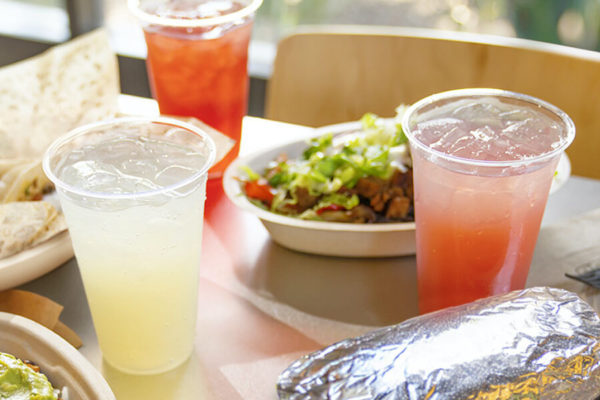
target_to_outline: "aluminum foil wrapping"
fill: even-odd
[[[303,357],[291,364],[278,378],[277,389],[280,399],[291,400],[307,399],[450,400],[529,400],[552,399],[595,400],[600,394],[600,319],[591,307],[574,294],[563,290],[539,287],[489,298],[413,318],[397,325],[375,330],[363,336],[342,341]]]

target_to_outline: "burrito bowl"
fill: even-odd
[[[248,178],[248,170],[262,173],[275,160],[283,154],[291,160],[301,158],[306,149],[325,135],[331,135],[334,139],[347,135],[354,135],[360,132],[363,127],[361,121],[318,128],[308,140],[300,140],[237,159],[228,167],[223,179],[224,190],[231,201],[239,207],[256,215],[261,221],[275,242],[290,249],[313,254],[348,257],[388,257],[415,254],[415,225],[413,221],[369,223],[335,222],[322,220],[304,219],[271,211],[247,196],[244,190],[244,183]],[[393,124],[394,120],[389,119],[384,122]],[[316,215],[321,210],[317,208]]]

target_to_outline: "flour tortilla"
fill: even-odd
[[[0,228],[0,258],[4,258],[40,243],[66,229],[64,217],[48,202],[27,200],[37,199],[52,186],[43,172],[40,161],[45,151],[54,140],[78,126],[114,116],[117,112],[120,89],[117,59],[110,47],[106,32],[101,29],[79,37],[64,44],[56,46],[37,56],[5,67],[0,68],[0,204]]]
[[[21,159],[16,158],[12,159],[0,159],[0,176],[2,176],[7,172],[14,167],[21,165],[28,162],[32,161],[34,160],[28,159]]]
[[[59,233],[67,230],[67,226],[65,218],[63,212],[58,212],[55,218],[48,223],[46,231],[41,232],[40,236],[37,236],[31,245],[32,246],[42,243],[47,240],[51,238]]]
[[[35,201],[33,202],[18,202],[8,203],[0,205],[0,259],[10,256],[44,241],[58,233],[58,230],[65,230],[65,225],[63,221],[56,219],[62,217],[53,206],[46,202],[42,201]]]
[[[34,161],[29,159],[4,159],[0,161],[0,204],[4,198],[6,194],[12,186],[16,179],[20,173],[23,166]]]
[[[44,194],[49,192],[53,189],[53,185],[44,173],[41,165],[41,161],[28,159],[16,159],[12,160],[0,160],[0,203],[4,203],[16,201],[40,200]]]
[[[110,47],[105,30],[97,30],[60,45],[56,46],[39,55],[23,61],[0,68],[0,159],[11,158],[33,158],[40,159],[51,142],[58,137],[80,125],[116,115],[118,96],[120,91],[117,59]]]
[[[10,185],[8,183],[6,192],[0,195],[0,202],[5,203],[18,201],[37,200],[41,199],[44,193],[49,192],[53,187],[52,183],[46,176],[42,168],[41,161],[31,161],[12,168],[7,175],[16,170],[16,175],[13,180],[13,175],[9,176],[6,181],[10,181]],[[2,180],[4,183],[4,176]]]

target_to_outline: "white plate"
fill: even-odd
[[[40,366],[41,370],[48,378],[54,387],[60,389],[66,386],[68,393],[68,400],[114,400],[115,397],[107,383],[101,375],[76,349],[58,335],[43,326],[23,317],[8,313],[0,312],[0,351],[11,354],[18,358],[29,360]]]
[[[68,231],[64,231],[53,237],[47,241],[29,249],[0,260],[0,290],[6,290],[30,281],[39,277],[53,270],[67,261],[74,255],[70,237]]]
[[[357,131],[361,128],[361,122],[348,122],[315,129],[313,134],[303,139],[239,158],[232,163],[225,172],[223,180],[224,190],[231,201],[239,207],[258,216],[270,234],[273,240],[283,246],[291,249],[314,254],[351,257],[382,257],[399,256],[415,254],[415,223],[404,223],[358,224],[308,221],[273,213],[256,206],[247,199],[242,190],[238,179],[245,177],[238,167],[246,165],[256,171],[263,171],[267,164],[282,153],[286,153],[289,158],[299,158],[306,147],[308,138],[322,135],[328,133],[338,134]],[[564,184],[570,175],[570,161],[564,153],[560,160],[550,193],[554,193]]]
[[[262,171],[268,163],[282,153],[286,153],[291,158],[299,158],[307,145],[306,138],[291,143],[237,159],[226,170],[223,180],[224,190],[231,201],[241,208],[258,216],[271,235],[273,240],[283,246],[291,249],[314,254],[351,257],[385,257],[415,254],[415,223],[394,223],[360,224],[313,221],[308,221],[273,213],[256,206],[249,201],[242,191],[238,178],[245,176],[238,167],[246,165],[256,171]],[[341,124],[338,131],[338,126],[315,129],[315,137],[327,132],[339,133],[348,131],[348,124]]]

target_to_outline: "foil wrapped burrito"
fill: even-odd
[[[576,295],[564,290],[538,287],[494,297],[416,317],[397,325],[375,330],[363,336],[342,341],[303,357],[291,364],[279,377],[277,387],[279,398],[286,400],[312,399],[396,400],[531,400],[552,399],[595,400],[600,394],[600,319],[593,309]]]

